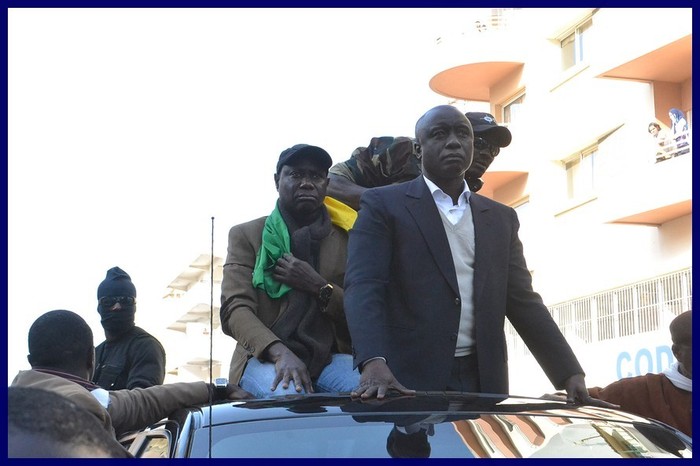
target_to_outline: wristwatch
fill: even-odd
[[[224,400],[228,399],[228,389],[227,391],[228,379],[226,378],[215,378],[213,385],[213,398],[215,401]]]
[[[320,288],[318,296],[319,307],[323,310],[327,307],[333,292],[333,286],[329,283]]]

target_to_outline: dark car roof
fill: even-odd
[[[263,399],[220,403],[213,406],[215,424],[221,424],[254,420],[307,416],[324,416],[342,414],[381,416],[432,414],[441,413],[447,415],[530,413],[544,415],[558,414],[582,418],[613,420],[624,422],[650,422],[638,416],[620,411],[594,407],[577,406],[564,402],[536,398],[520,397],[492,394],[472,394],[457,392],[424,392],[417,392],[415,396],[389,396],[382,400],[363,401],[358,399],[352,399],[346,394],[324,394],[292,395]],[[193,411],[200,411],[203,427],[209,424],[209,408],[205,406],[198,408],[189,408]]]
[[[171,416],[178,426],[173,455],[188,457],[311,457],[315,458],[402,457],[396,455],[420,456],[421,452],[412,451],[414,433],[418,432],[430,457],[692,457],[692,439],[667,426],[623,411],[587,406],[581,406],[545,399],[450,392],[419,392],[414,396],[390,396],[382,400],[353,400],[346,394],[313,394],[221,403],[209,406],[187,408]]]
[[[346,394],[315,394],[293,395],[251,400],[219,403],[213,406],[215,424],[274,418],[298,417],[304,415],[323,416],[343,413],[362,414],[401,414],[431,412],[451,413],[478,412],[514,409],[518,411],[527,406],[543,408],[566,408],[565,403],[523,398],[509,398],[497,395],[475,395],[445,392],[417,392],[415,396],[388,396],[383,400],[368,400],[352,399]],[[204,425],[208,425],[208,406],[189,408],[193,411],[201,411]]]

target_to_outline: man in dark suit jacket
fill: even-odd
[[[423,175],[409,182],[369,190],[363,194],[358,219],[350,233],[345,281],[345,310],[351,335],[355,365],[361,369],[361,384],[352,392],[355,396],[383,398],[390,388],[406,394],[419,390],[452,390],[508,394],[508,373],[504,321],[506,316],[523,339],[554,386],[566,389],[568,400],[596,404],[589,396],[584,383],[584,372],[539,295],[534,292],[518,235],[519,223],[515,211],[511,208],[469,191],[463,177],[473,158],[473,129],[466,116],[454,107],[443,104],[430,110],[416,123],[416,137],[422,153]]]

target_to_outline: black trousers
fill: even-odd
[[[480,392],[478,362],[476,352],[466,356],[454,358],[450,379],[446,388],[449,391],[476,392]]]

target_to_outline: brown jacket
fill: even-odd
[[[621,410],[642,416],[658,420],[674,427],[692,437],[692,393],[678,388],[663,374],[654,374],[650,373],[642,376],[624,378],[610,384],[603,388],[595,387],[588,389],[590,396],[619,405]]]
[[[271,344],[279,339],[270,329],[275,321],[287,308],[288,300],[286,295],[279,299],[272,299],[263,290],[253,287],[252,275],[257,253],[261,246],[263,229],[266,217],[261,218],[232,227],[229,232],[227,260],[223,268],[221,307],[220,314],[223,332],[233,337],[237,342],[231,362],[229,377],[230,383],[239,383],[249,357],[255,357],[261,360],[263,351]],[[331,316],[335,327],[336,352],[350,354],[350,339],[343,307],[343,287],[345,266],[347,254],[347,233],[333,224],[331,232],[320,244],[319,274],[335,287],[325,311]]]
[[[20,371],[13,381],[11,385],[38,388],[57,393],[70,399],[77,404],[86,408],[100,420],[106,429],[118,436],[129,431],[141,429],[166,417],[175,410],[188,406],[207,403],[209,399],[209,387],[205,382],[177,383],[155,386],[143,389],[139,388],[109,391],[109,407],[105,409],[90,391],[74,382],[58,376],[32,370]]]

